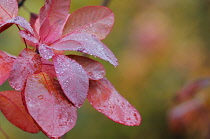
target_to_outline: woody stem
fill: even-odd
[[[0,131],[4,136],[6,139],[9,139],[9,137],[1,127],[0,126]]]
[[[27,0],[20,0],[22,1],[18,1],[18,7],[20,7],[24,5],[24,2]]]
[[[24,43],[26,48],[28,48],[27,45],[26,40],[23,38]],[[20,27],[17,25],[16,25],[19,30],[20,31],[21,31]]]
[[[109,4],[111,0],[104,0],[101,5],[104,6],[106,6],[106,8]]]

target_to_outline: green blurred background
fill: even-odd
[[[210,46],[210,0],[125,0],[121,1],[117,0],[111,0],[109,6],[113,11],[115,15],[115,24],[113,30],[103,42],[114,52],[119,61],[119,66],[115,68],[107,62],[97,59],[105,65],[107,72],[106,76],[113,84],[118,91],[132,104],[138,109],[142,117],[142,124],[137,127],[129,127],[115,123],[110,120],[103,115],[92,108],[86,101],[82,108],[78,109],[78,118],[76,126],[66,135],[66,139],[84,139],[88,138],[95,139],[166,139],[178,138],[169,130],[167,113],[172,107],[173,100],[175,93],[187,83],[198,78],[210,76],[210,70],[209,54]],[[18,55],[25,46],[18,35],[17,27],[13,26],[0,35],[0,49],[14,55]],[[2,114],[0,116],[0,126],[8,135],[12,139],[47,139],[47,137],[41,133],[35,134],[30,134],[23,131],[14,126],[6,120]],[[72,0],[71,8],[71,12],[84,6],[95,5],[100,5],[103,0]],[[38,13],[40,8],[43,4],[44,0],[26,0],[25,7],[34,13]],[[19,14],[29,20],[29,14],[23,7],[19,10]],[[0,91],[11,89],[7,82],[0,87]],[[0,139],[6,138],[0,132]],[[189,136],[184,136],[187,138],[194,138]]]

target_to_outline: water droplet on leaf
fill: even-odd
[[[43,99],[43,95],[39,95],[38,97],[39,99]]]

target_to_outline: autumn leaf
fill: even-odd
[[[10,19],[16,17],[18,13],[18,9],[17,0],[10,0],[4,1],[6,0],[1,0],[0,3],[0,12],[1,18],[0,22],[1,24]]]
[[[41,59],[39,55],[32,50],[25,48],[16,59],[13,64],[13,66],[11,70],[11,73],[9,79],[9,83],[11,86],[12,87],[17,90],[23,90],[25,86],[25,82],[26,82],[28,76],[41,71]]]
[[[49,76],[45,73],[41,72],[42,73],[35,74],[30,76],[27,80],[25,91],[25,98],[27,107],[30,114],[35,120],[42,129],[45,134],[51,138],[57,138],[63,136],[63,135],[74,127],[76,123],[77,115],[77,110],[75,106],[66,98],[60,86],[58,81]]]
[[[6,91],[0,92],[0,109],[7,119],[13,124],[23,130],[27,132],[34,133],[36,133],[40,131],[38,127],[31,116],[29,114],[25,108],[23,104],[21,93],[21,92],[10,90],[12,91]]]
[[[201,90],[205,88],[210,86],[210,79],[208,78],[204,78],[197,80],[188,84],[182,88],[182,89],[178,91],[176,97],[176,101],[180,102],[185,101],[191,99]]]
[[[53,62],[48,60],[42,59],[41,58],[42,63],[42,67],[41,71],[46,73],[50,76],[56,78],[57,78],[54,66]]]
[[[63,36],[74,33],[75,32],[80,32],[89,34],[94,36],[100,40],[104,39],[109,33],[111,30],[113,26],[114,22],[114,15],[112,11],[108,8],[103,6],[87,6],[77,10],[70,15],[65,25],[63,32]]]
[[[68,55],[69,58],[73,59],[83,67],[87,73],[87,74],[89,78],[89,79],[93,80],[97,80],[101,79],[105,76],[105,72],[106,72],[104,67],[101,63],[86,57],[74,55]]]
[[[10,0],[4,1],[6,0],[1,0],[0,3],[0,32],[1,32],[6,29],[13,24],[7,24],[7,27],[5,24],[4,28],[2,25],[6,23],[9,20],[16,17],[18,14],[18,7],[17,0]]]
[[[57,50],[73,51],[77,51],[92,55],[96,56],[111,63],[112,65],[117,66],[118,64],[117,58],[114,55],[108,47],[95,37],[84,33],[77,32],[77,33],[70,34],[67,36],[61,39],[57,42],[53,44],[52,44],[51,48]]]
[[[110,119],[118,123],[123,124],[129,126],[136,126],[140,125],[141,121],[141,117],[137,110],[124,98],[118,93],[110,82],[105,78],[102,79],[97,81],[90,81],[90,87],[88,95],[88,100],[93,107],[98,111],[102,113]]]
[[[58,38],[59,38],[62,33],[61,30],[64,28],[62,28],[67,16],[70,9],[70,0],[46,0],[45,4],[40,10],[40,19],[39,17],[40,25],[41,25],[40,28],[39,34],[42,42],[49,44],[56,40]]]
[[[66,5],[70,5],[70,1],[64,0],[64,3],[57,0],[47,0],[42,8],[41,8],[39,16],[33,24],[32,24],[36,33],[38,31],[38,35],[31,34],[26,31],[21,31],[20,34],[22,37],[36,46],[40,52],[41,56],[46,59],[50,59],[54,55],[53,52],[57,52],[54,50],[65,51],[77,51],[96,56],[111,63],[113,65],[117,67],[118,63],[117,59],[108,47],[100,41],[100,40],[105,38],[111,30],[113,26],[114,20],[114,16],[112,12],[109,8],[101,6],[91,6],[82,8],[76,11],[69,15],[68,12],[70,8]]]
[[[86,72],[81,65],[79,65],[76,61],[71,59],[66,56],[62,55],[57,55],[53,57],[53,60],[57,77],[65,94],[72,103],[77,107],[81,107],[85,100],[87,96],[88,89],[89,83],[88,77]]]
[[[15,57],[11,56],[6,53],[2,51],[0,51],[0,85],[1,85],[9,78],[11,69],[13,64],[15,60]]]
[[[29,32],[34,35],[34,33],[32,27],[30,25],[23,17],[19,16],[18,15],[18,7],[17,0],[1,0],[0,3],[0,32],[4,31],[5,30],[13,24],[15,24],[19,25],[25,29]]]

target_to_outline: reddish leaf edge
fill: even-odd
[[[37,129],[38,130],[31,131],[24,129],[20,127],[14,123],[9,120],[8,117],[5,116],[3,112],[2,113],[8,121],[20,129],[26,132],[31,133],[36,133],[40,132],[40,128],[41,129],[34,119],[33,118],[29,113],[25,103],[24,99],[22,95],[23,95],[22,92],[13,90],[6,90],[9,91],[13,91],[19,93],[21,93],[21,97],[22,103],[24,107],[25,112],[30,116],[33,121],[34,125],[36,125]],[[22,113],[24,112],[20,109],[20,107],[17,106],[11,99],[6,96],[1,94],[2,93],[6,91],[1,91],[0,93],[0,97],[2,97],[6,99],[12,103],[18,110],[20,110],[21,114]]]
[[[109,8],[105,6],[97,5],[95,6],[86,6],[76,10],[77,11],[72,12],[68,18],[67,17],[67,21],[71,18],[71,16],[78,12],[91,8],[103,8],[107,10],[108,12],[109,10],[109,15],[112,15],[114,19],[114,16],[113,11]],[[86,25],[80,28],[78,28],[78,29],[71,32],[65,33],[63,31],[62,38],[63,38],[67,36],[76,32],[80,32],[80,30],[86,28],[88,26],[90,26],[90,24],[86,24]],[[96,36],[92,34],[88,34],[90,35],[93,35],[94,36],[100,40],[102,40],[106,38],[109,34],[113,28],[114,24],[114,20],[113,18],[113,22],[112,26],[108,32],[106,32],[106,35],[99,37]],[[66,22],[64,26],[64,28],[65,30],[65,26],[68,24],[66,24],[67,22]],[[108,18],[106,17],[103,18],[99,20],[103,20],[104,18]],[[93,23],[95,23],[94,21]]]
[[[136,108],[131,104],[122,96],[121,96],[111,83],[107,78],[106,80],[106,77],[103,78],[97,81],[91,80],[90,79],[90,84],[91,82],[95,82],[95,83],[101,80],[104,80],[108,82],[108,84],[112,85],[113,88],[112,89],[115,89],[112,91],[116,91],[120,97],[126,101],[127,101],[128,105],[129,104],[133,111],[135,111],[134,117],[135,115],[136,116],[140,119],[137,119],[135,116],[136,121],[136,123],[134,124],[130,124],[124,122],[126,121],[121,122],[123,121],[118,121],[109,117],[106,113],[102,112],[102,110],[96,108],[92,102],[90,102],[89,97],[91,96],[89,96],[91,92],[88,92],[88,96],[87,99],[94,109],[95,109],[99,112],[101,113],[109,119],[117,123],[128,126],[139,126],[142,122],[142,118],[140,114]],[[111,91],[111,89],[112,88],[108,89],[107,87],[104,88],[106,88]],[[101,90],[100,93],[103,93]],[[106,86],[105,84],[102,85]]]

